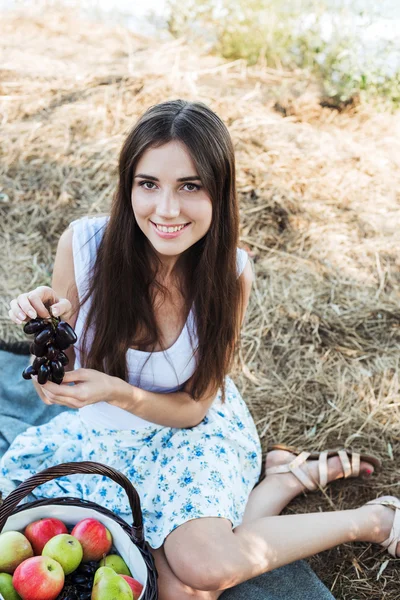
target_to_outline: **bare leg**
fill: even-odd
[[[238,526],[232,531],[229,521],[225,519],[211,518],[196,519],[183,524],[167,537],[164,545],[165,555],[172,570],[181,581],[197,590],[225,590],[266,572],[297,560],[303,559],[346,542],[356,541],[380,542],[388,537],[393,521],[394,511],[387,507],[367,505],[357,509],[307,514],[264,517]]]
[[[242,523],[253,521],[262,517],[279,514],[290,501],[304,490],[302,484],[291,473],[271,476],[264,480],[251,492],[245,512]],[[169,565],[165,554],[164,547],[152,551],[159,574],[159,588],[160,600],[167,600],[170,596],[180,600],[185,600],[189,598],[198,598],[202,600],[215,600],[222,594],[223,590],[207,591],[196,590],[186,585],[174,574]],[[292,456],[289,452],[279,451],[268,452],[266,466],[272,466],[283,463],[288,463]],[[337,457],[332,457],[328,462],[330,481],[342,476],[341,463]],[[309,473],[318,480],[316,461],[309,461]],[[361,468],[369,468],[372,473],[373,468],[369,465],[362,463]]]

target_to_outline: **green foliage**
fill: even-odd
[[[174,0],[168,0],[170,15],[168,22],[169,31],[175,36],[183,35],[194,42],[200,38],[208,44],[210,50],[228,59],[244,59],[250,65],[255,65],[261,58],[270,68],[304,69],[318,78],[324,94],[344,102],[357,93],[366,101],[384,100],[397,108],[400,104],[400,66],[396,72],[384,73],[381,59],[395,49],[390,43],[378,51],[381,63],[365,59],[355,25],[354,13],[350,13],[338,0],[288,0],[284,2],[277,0],[188,0],[184,3]],[[323,36],[324,26],[326,31],[327,16],[332,29],[329,36]]]

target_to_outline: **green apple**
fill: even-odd
[[[75,571],[82,561],[83,555],[83,548],[79,541],[71,535],[67,534],[58,534],[49,540],[44,547],[42,551],[42,556],[47,556],[58,562],[63,568],[65,575],[67,575]]]
[[[0,594],[3,596],[4,600],[21,600],[21,598],[18,594],[13,586],[12,581],[12,575],[5,573],[0,573]]]
[[[104,557],[99,564],[101,568],[105,566],[113,569],[116,573],[131,576],[131,572],[123,559],[119,555],[111,554]]]
[[[133,600],[133,593],[128,583],[118,574],[112,569],[108,567],[101,567],[95,572],[94,584],[92,590],[92,595],[91,600]]]
[[[17,531],[9,531],[0,535],[0,572],[11,574],[13,574],[16,568],[25,560],[34,556],[34,553],[31,545],[28,539],[21,533]]]

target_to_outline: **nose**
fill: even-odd
[[[180,213],[180,207],[179,198],[176,197],[173,191],[167,191],[159,195],[156,211],[157,216],[167,219],[172,219],[177,217]]]

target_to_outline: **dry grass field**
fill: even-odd
[[[341,447],[373,452],[383,460],[383,469],[368,482],[360,479],[341,480],[329,485],[326,492],[300,496],[286,508],[285,513],[326,511],[356,507],[382,494],[400,495],[400,406],[399,383],[400,329],[400,210],[400,117],[355,102],[341,111],[322,106],[317,86],[300,72],[280,72],[259,64],[248,68],[243,60],[227,62],[189,44],[186,38],[163,42],[139,37],[125,29],[75,20],[68,12],[50,11],[36,18],[1,14],[0,117],[1,121],[0,190],[0,338],[6,342],[26,341],[26,335],[8,319],[9,301],[22,292],[49,282],[58,238],[70,221],[82,215],[108,211],[115,186],[118,153],[126,132],[145,109],[163,100],[179,98],[204,101],[226,121],[236,147],[238,192],[241,216],[241,244],[253,253],[256,277],[233,376],[253,415],[266,452],[269,443],[280,442],[312,450]],[[336,598],[343,600],[399,600],[399,564],[379,547],[359,543],[340,546],[308,560]]]

